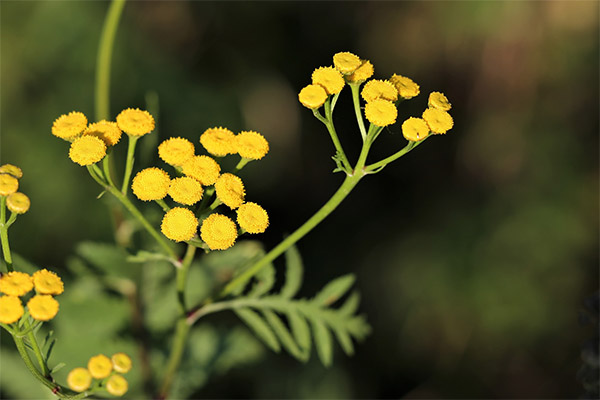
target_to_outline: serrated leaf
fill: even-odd
[[[344,330],[340,328],[335,328],[334,331],[336,337],[342,348],[347,355],[350,356],[354,354],[354,348],[351,337],[350,336],[347,331]]]
[[[339,309],[338,311],[342,314],[347,316],[351,316],[352,315],[357,311],[360,301],[360,294],[356,291],[354,291],[347,299],[344,303]]]
[[[292,298],[298,291],[302,283],[303,273],[303,266],[300,254],[296,246],[292,246],[285,252],[286,264],[286,270],[285,281],[280,292],[280,296],[287,298]]]
[[[322,321],[318,319],[314,318],[311,321],[313,329],[313,333],[315,341],[315,346],[319,357],[324,366],[329,367],[332,362],[332,338],[330,332]]]
[[[263,314],[266,320],[273,330],[279,339],[284,348],[294,357],[301,361],[306,361],[307,357],[303,353],[294,340],[288,329],[282,321],[277,315],[277,314],[270,310],[263,310]]]
[[[275,352],[280,352],[280,345],[273,331],[265,321],[255,312],[247,308],[239,308],[234,310],[238,317],[244,321],[265,344]]]
[[[355,281],[355,278],[353,274],[348,274],[337,278],[327,284],[315,297],[313,301],[317,304],[322,306],[326,306],[330,305],[334,303],[345,294]]]
[[[295,339],[298,344],[304,351],[308,353],[311,347],[311,342],[310,329],[308,324],[306,320],[300,313],[293,309],[289,309],[286,315],[287,315],[291,330]]]
[[[66,364],[61,362],[51,369],[50,373],[55,373],[61,369],[65,366],[66,366]]]
[[[275,282],[275,267],[271,264],[264,268],[254,277],[256,281],[249,292],[247,297],[259,297],[263,295],[268,292],[273,286]]]

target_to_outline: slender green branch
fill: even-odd
[[[235,165],[234,172],[238,172],[248,163],[253,160],[247,158],[241,157],[240,160],[236,166]]]
[[[88,171],[90,175],[100,186],[104,187],[108,184],[105,182],[101,176],[99,176],[95,169],[91,167],[93,166],[88,165],[87,168]]]
[[[27,335],[32,349],[36,357],[42,373],[45,377],[49,377],[50,372],[48,368],[38,344],[37,339],[33,330],[29,330]],[[28,319],[26,319],[25,325],[27,329],[32,327]]]
[[[335,128],[332,117],[331,103],[331,99],[329,97],[324,105],[327,123],[325,124],[327,128],[343,166],[347,173],[351,171],[351,167],[346,156],[337,134]]]
[[[361,110],[360,103],[359,90],[360,84],[350,84],[351,89],[354,108],[356,118],[363,141],[366,141],[367,134]]]
[[[128,136],[128,146],[126,164],[122,186],[121,191],[122,195],[126,195],[128,188],[134,162],[134,157],[136,144],[139,138],[138,136]]]
[[[384,167],[388,164],[392,162],[406,154],[416,147],[425,140],[428,138],[426,138],[418,142],[414,142],[410,141],[403,149],[388,157],[378,162],[372,164],[365,167],[365,171],[368,173],[372,173],[379,170]]]
[[[7,270],[9,272],[13,271],[12,260],[8,238],[8,225],[6,222],[6,196],[0,196],[0,238],[3,254],[4,260],[6,264]]]
[[[110,166],[110,153],[107,153],[103,160],[102,161],[103,169],[103,173],[105,178],[109,185],[113,186],[114,187],[115,186],[112,179],[111,175]]]
[[[163,210],[163,211],[167,212],[171,209],[166,203],[163,199],[158,199],[160,200],[155,200],[158,205],[160,205]]]

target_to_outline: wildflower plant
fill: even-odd
[[[147,360],[137,364],[125,353],[91,355],[85,367],[70,364],[65,386],[57,383],[53,375],[63,364],[50,368],[51,339],[40,343],[36,335],[40,325],[58,316],[60,305],[56,297],[69,290],[56,273],[42,268],[30,275],[13,265],[7,231],[20,215],[26,213],[30,205],[27,195],[17,192],[22,170],[10,164],[0,167],[0,234],[6,269],[0,280],[0,325],[13,336],[19,354],[33,375],[60,398],[84,398],[97,392],[122,397],[130,386],[124,375],[138,366],[145,370],[147,394],[163,399],[173,395],[174,385],[180,397],[201,385],[188,376],[186,350],[194,351],[193,329],[210,314],[230,310],[274,353],[283,350],[302,362],[309,360],[314,346],[316,355],[325,366],[332,364],[335,341],[348,356],[354,353],[354,342],[362,340],[371,332],[364,316],[357,314],[360,296],[352,289],[356,279],[351,273],[335,278],[311,298],[296,298],[302,284],[304,267],[295,243],[323,221],[348,195],[363,178],[378,172],[434,135],[446,133],[453,125],[449,101],[442,93],[432,92],[421,116],[413,116],[398,124],[398,108],[402,102],[419,96],[420,88],[412,79],[399,75],[373,80],[374,64],[349,52],[334,53],[331,64],[314,69],[309,84],[299,91],[298,100],[326,127],[335,149],[335,172],[341,172],[345,178],[337,191],[312,217],[267,253],[252,239],[265,232],[272,223],[267,210],[253,199],[253,190],[244,183],[244,168],[269,155],[269,139],[254,130],[235,131],[223,126],[206,127],[191,140],[181,137],[165,137],[153,151],[160,165],[136,165],[137,142],[156,132],[158,113],[134,107],[124,109],[111,119],[109,111],[109,64],[114,36],[124,2],[117,0],[111,3],[101,38],[97,70],[96,111],[94,121],[81,111],[71,111],[57,117],[48,130],[65,144],[65,154],[100,186],[102,196],[109,196],[126,211],[131,223],[147,233],[140,247],[128,235],[121,249],[90,245],[81,248],[91,262],[105,272],[100,279],[125,296],[132,296],[146,308],[164,307],[168,298],[176,298],[170,326],[157,327],[149,314],[140,313],[140,329],[157,329],[159,338],[169,334],[168,354],[151,353],[163,367],[153,371]],[[346,155],[332,117],[339,98],[348,86],[353,102],[357,131],[344,133],[342,140],[362,140],[361,152],[354,163]],[[375,163],[368,160],[371,148],[383,130],[394,130],[399,125],[407,144]],[[148,294],[138,295],[142,271],[155,277],[157,265],[168,268],[168,274],[147,282]],[[281,255],[285,256],[284,279],[279,283],[273,261]],[[115,160],[115,146],[128,146],[124,160]],[[193,275],[202,274],[206,279],[196,281]]]

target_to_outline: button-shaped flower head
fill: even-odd
[[[446,96],[443,94],[439,92],[432,92],[429,97],[428,102],[429,107],[432,108],[438,109],[443,111],[447,111],[451,109],[451,105]]]
[[[333,57],[333,62],[336,69],[343,74],[346,75],[350,74],[357,70],[361,66],[362,62],[361,59],[357,56],[349,52],[338,52]]]
[[[213,213],[203,221],[200,231],[202,240],[206,243],[211,250],[224,250],[233,246],[237,237],[237,229],[235,223],[228,217],[217,213]]]
[[[195,149],[193,143],[185,138],[175,137],[176,138],[171,138],[164,141],[159,145],[158,150],[159,157],[166,163],[175,166],[181,166],[186,161],[193,157],[195,153]]]
[[[103,354],[99,354],[90,358],[87,366],[91,376],[97,379],[103,379],[109,376],[113,368],[112,360]]]
[[[180,207],[175,207],[168,211],[163,218],[161,225],[161,232],[168,238],[176,242],[191,240],[196,233],[198,225],[198,221],[193,212],[188,209]]]
[[[78,367],[70,371],[67,377],[67,383],[69,387],[73,390],[77,392],[82,392],[86,390],[90,387],[92,381],[92,377],[89,371],[86,368]]]
[[[19,184],[18,179],[12,175],[7,173],[0,173],[0,196],[7,196],[14,193],[18,190]]]
[[[428,108],[423,112],[422,117],[426,122],[432,132],[436,134],[444,134],[453,127],[453,120],[449,113],[445,111],[433,108]]]
[[[25,273],[16,271],[12,271],[5,274],[0,278],[0,292],[8,295],[15,296],[22,296],[29,292],[33,287],[33,281],[31,276]]]
[[[244,202],[245,192],[244,185],[241,179],[237,176],[230,173],[225,173],[220,176],[215,184],[217,198],[226,205],[232,209],[238,208]]]
[[[429,135],[429,128],[427,124],[423,119],[419,118],[411,117],[405,121],[402,125],[402,129],[403,135],[407,140],[416,142],[422,140]]]
[[[159,200],[166,197],[171,181],[168,173],[161,169],[154,167],[150,167],[138,172],[134,178],[132,184],[132,189],[135,196],[144,201]]]
[[[263,233],[269,225],[269,221],[267,212],[262,207],[255,203],[247,202],[240,206],[237,211],[237,221],[241,228],[250,233],[254,234]]]
[[[172,179],[168,191],[169,196],[176,202],[186,205],[192,205],[200,201],[203,195],[203,189],[201,184],[196,179],[186,176]]]
[[[28,301],[27,306],[29,313],[34,319],[42,321],[47,321],[55,317],[58,312],[59,308],[59,304],[52,296],[48,295],[35,295]]]
[[[202,155],[200,156],[195,156],[186,161],[182,166],[182,170],[184,174],[197,180],[203,185],[207,186],[215,183],[220,173],[220,166],[215,160],[207,156]]]
[[[394,74],[389,80],[396,88],[401,98],[408,99],[412,98],[416,96],[420,93],[420,89],[419,85],[409,78],[401,75]]]
[[[151,114],[144,110],[129,108],[124,110],[117,116],[116,120],[119,128],[124,132],[132,136],[141,136],[151,132],[155,126],[155,121]]]
[[[11,194],[7,197],[6,204],[8,209],[12,212],[19,214],[24,214],[29,210],[30,206],[30,200],[28,196],[20,192],[16,192]]]
[[[311,84],[302,89],[299,94],[298,98],[302,105],[310,109],[318,109],[324,104],[328,97],[327,93],[323,87],[319,85]]]
[[[244,158],[255,160],[261,159],[269,152],[269,145],[267,141],[260,133],[253,131],[243,131],[235,136],[235,144],[237,153]]]
[[[106,384],[106,389],[111,395],[120,397],[124,395],[128,390],[128,383],[126,379],[121,375],[115,374],[109,378]]]
[[[24,309],[22,305],[21,301],[17,296],[0,296],[0,322],[7,324],[13,323],[19,320],[24,313]]]
[[[376,99],[366,104],[365,109],[365,115],[368,121],[375,125],[380,127],[384,127],[395,123],[397,116],[397,111],[396,107],[393,102],[386,100],[380,99]]]
[[[236,153],[235,140],[235,135],[231,130],[221,127],[214,127],[206,130],[200,137],[200,142],[207,152],[217,157],[222,157],[227,155]]]
[[[62,115],[54,121],[52,128],[52,133],[53,135],[65,140],[72,141],[83,132],[87,125],[88,121],[85,115],[80,112],[73,111],[68,114]]]
[[[391,82],[382,80],[369,80],[363,87],[361,94],[363,98],[366,102],[370,102],[377,99],[382,99],[390,101],[396,101],[398,97],[398,93],[395,87]]]
[[[64,285],[60,277],[53,272],[49,271],[45,269],[43,269],[34,273],[32,277],[35,288],[38,294],[53,295],[60,295],[64,290]]]
[[[23,174],[22,169],[17,166],[10,164],[5,164],[1,166],[0,167],[0,173],[8,174],[18,179],[22,178]]]
[[[131,370],[132,364],[132,360],[127,354],[119,352],[121,353],[116,353],[112,355],[111,359],[113,366],[114,370],[119,373],[126,373]]]
[[[118,143],[122,135],[122,131],[115,122],[103,120],[91,124],[84,130],[83,135],[95,136],[104,141],[107,146],[113,146]]]
[[[82,166],[92,165],[98,162],[104,158],[106,154],[106,145],[103,140],[95,136],[90,135],[87,135],[76,138],[70,146],[69,155],[72,161]]]
[[[332,95],[341,92],[345,84],[345,81],[341,73],[333,67],[322,67],[315,69],[312,75],[312,82],[313,84],[322,86],[326,91],[328,95]]]
[[[349,82],[358,83],[363,82],[372,77],[374,73],[374,68],[370,61],[365,60],[359,68],[351,74],[345,77]]]

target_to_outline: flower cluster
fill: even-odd
[[[124,353],[116,353],[110,358],[103,354],[99,354],[90,358],[86,368],[78,367],[70,371],[67,377],[67,383],[70,388],[77,392],[82,392],[88,389],[92,383],[92,379],[98,380],[97,387],[103,388],[110,394],[114,396],[122,396],[128,391],[128,381],[121,375],[126,373],[132,368],[132,361],[130,357]]]
[[[27,311],[32,318],[39,321],[47,321],[55,317],[59,309],[59,303],[53,296],[60,295],[64,290],[63,280],[54,273],[45,269],[36,272],[32,275],[22,272],[15,271],[4,274],[0,279],[0,292],[4,293],[0,298],[0,322],[7,324],[11,324],[16,322],[26,313],[20,299],[35,288],[35,293],[26,303]]]
[[[17,191],[19,187],[19,180],[23,175],[22,170],[17,166],[9,164],[0,165],[0,196],[2,196],[2,201],[5,202],[7,208],[14,214],[24,214],[30,209],[30,200],[26,194]]]

